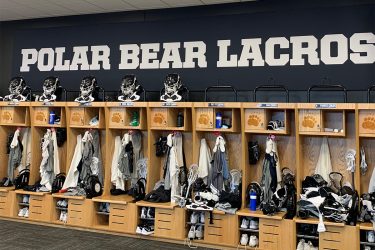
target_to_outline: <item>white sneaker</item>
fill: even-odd
[[[248,229],[249,225],[249,221],[245,218],[244,219],[243,217],[242,222],[240,227],[244,229]]]
[[[147,214],[146,217],[149,218],[154,218],[155,216],[154,208],[149,207],[147,210]]]
[[[142,207],[141,212],[141,218],[143,219],[147,217],[147,214],[146,216],[147,212],[147,208],[146,207]]]
[[[24,217],[27,218],[29,217],[29,209],[27,208],[26,207]]]
[[[24,217],[26,210],[25,209],[27,208],[23,208],[19,210],[18,216],[20,217]]]
[[[246,234],[242,234],[241,237],[240,241],[240,245],[246,246],[248,244],[249,240],[249,236]]]
[[[198,213],[197,212],[193,212],[190,217],[190,222],[194,224],[198,223],[198,218],[199,220]]]
[[[27,196],[28,195],[23,195],[22,203],[28,204],[26,203],[28,203]]]
[[[374,231],[368,231],[367,234],[367,241],[370,243],[374,243],[375,241],[375,236]]]
[[[61,220],[65,223],[67,223],[68,217],[68,213],[66,212],[63,213],[63,218],[62,219],[64,220]]]
[[[64,208],[67,208],[68,204],[67,200],[65,199],[61,201],[60,206]]]
[[[364,250],[371,250],[371,247],[370,246],[366,246],[365,245]]]
[[[195,226],[193,225],[192,225],[188,233],[188,238],[191,240],[195,239],[196,234],[195,230]]]
[[[62,211],[60,212],[59,221],[63,221],[63,213],[65,212]]]
[[[137,234],[142,234],[142,227],[141,226],[137,226],[136,231]]]
[[[195,231],[195,237],[199,240],[203,239],[204,231],[203,232],[203,227],[201,224],[200,227],[199,225]]]
[[[152,225],[147,225],[143,227],[142,230],[141,234],[146,235],[150,235],[154,233],[154,226]]]
[[[249,241],[249,246],[252,247],[257,247],[259,243],[259,241],[257,237],[258,236],[252,235],[251,234]]]
[[[305,241],[304,246],[304,250],[311,250],[312,243],[309,241],[307,244]]]
[[[298,244],[297,246],[297,250],[304,250],[305,242],[305,240],[303,239],[301,239]]]
[[[257,220],[253,219],[251,219],[249,223],[249,228],[254,230],[258,230],[259,228],[259,222]]]
[[[58,200],[56,204],[58,206],[56,207],[61,207],[61,204],[63,200],[59,199],[61,200]]]
[[[204,224],[205,222],[205,212],[201,212],[200,215],[200,223]]]

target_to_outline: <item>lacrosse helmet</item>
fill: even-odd
[[[182,86],[182,82],[180,77],[179,74],[174,73],[172,74],[168,74],[166,77],[165,82],[164,80],[165,93],[169,95],[172,95],[178,92]]]
[[[138,82],[136,76],[134,75],[125,75],[122,80],[121,85],[121,91],[124,96],[130,96],[136,91],[136,87]]]
[[[14,77],[10,80],[9,87],[9,91],[11,95],[17,95],[15,96],[22,95],[24,88],[25,90],[26,84],[26,83],[23,77]]]
[[[59,86],[60,85],[60,81],[59,81],[58,77],[52,76],[50,76],[46,78],[43,83],[43,94],[47,96],[52,95],[54,94],[56,90]]]
[[[83,78],[80,85],[80,95],[83,97],[87,97],[92,95],[96,87],[97,83],[96,78],[93,76],[87,76]]]

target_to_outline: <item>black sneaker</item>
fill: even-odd
[[[150,225],[143,227],[142,232],[143,235],[150,235],[154,233],[154,227],[153,225]]]

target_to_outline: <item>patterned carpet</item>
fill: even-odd
[[[150,249],[154,250],[161,249],[167,250],[178,249],[189,249],[187,246],[161,242],[157,241],[138,239],[121,236],[112,235],[68,229],[21,223],[12,221],[0,220],[0,238],[1,242],[0,249],[7,249],[11,250],[22,249],[47,249],[51,250],[72,249],[78,250],[85,249],[113,249],[117,250],[124,249],[140,249],[145,250]],[[202,250],[208,248],[196,248]]]

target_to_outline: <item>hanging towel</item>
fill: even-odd
[[[60,174],[60,169],[59,154],[58,150],[57,139],[56,131],[54,128],[52,131],[52,135],[53,151],[53,155],[54,165],[53,163],[54,169],[54,177],[59,174]]]
[[[225,145],[225,141],[223,137],[218,135],[215,145],[213,149],[213,158],[210,175],[210,187],[212,192],[216,194],[220,193],[224,188],[224,180],[229,178],[229,174],[226,154]]]
[[[82,137],[83,136],[79,135],[77,137],[77,141],[73,157],[70,165],[68,174],[67,175],[62,189],[66,189],[70,187],[76,187],[78,182],[79,175],[78,166],[80,163],[82,159]]]
[[[19,166],[18,165],[18,170],[19,172],[26,168],[28,169],[30,168],[31,160],[31,137],[30,128],[24,128],[22,132],[22,141],[23,149],[21,162]]]
[[[208,176],[210,172],[212,157],[210,150],[210,149],[205,138],[202,138],[201,140],[199,157],[198,168],[198,177],[203,179],[206,185],[210,186],[210,183],[208,183]]]
[[[115,189],[120,189],[124,191],[125,189],[125,183],[123,180],[122,175],[123,174],[119,175],[118,162],[121,151],[121,138],[120,136],[116,136],[115,139],[115,143],[112,161],[111,170],[111,180],[112,184],[117,188]]]
[[[94,156],[94,151],[93,138],[91,133],[87,131],[86,130],[85,134],[82,139],[83,146],[82,150],[82,167],[80,173],[80,180],[82,181],[86,179],[90,174],[91,176],[91,170],[90,166],[92,161],[92,157]]]
[[[181,196],[181,186],[179,180],[179,173],[181,166],[182,168],[184,164],[183,157],[183,143],[182,134],[178,132],[176,133],[175,133],[172,139],[172,146],[171,151],[169,157],[170,157],[169,164],[170,177],[171,189],[171,202],[175,202],[179,201],[174,197],[178,196]]]
[[[139,166],[138,161],[143,158],[144,158],[142,150],[142,133],[139,131],[135,131],[131,134],[131,138],[133,149],[133,161],[132,180],[132,185],[133,187],[140,177],[139,175],[139,171],[137,168],[138,164]]]
[[[273,141],[273,150],[272,150],[275,155],[276,165],[277,184],[277,186],[276,190],[280,189],[281,188],[282,178],[281,169],[283,168],[280,165],[279,156],[277,147],[277,143],[274,139]]]
[[[40,184],[46,188],[49,192],[52,188],[52,185],[54,177],[54,165],[53,167],[54,162],[53,155],[54,157],[53,146],[52,137],[52,133],[50,129],[48,129],[43,137],[42,148],[42,160],[40,166],[40,171],[41,179]]]
[[[14,170],[20,165],[22,157],[22,153],[23,149],[22,143],[21,143],[19,138],[20,134],[20,130],[18,129],[17,129],[14,134],[12,141],[10,145],[10,151],[8,159],[8,177],[13,183],[14,177]]]
[[[331,159],[330,158],[330,152],[327,137],[323,137],[322,143],[319,156],[315,170],[315,174],[320,174],[323,178],[323,179],[329,183],[330,182],[329,175],[332,171]]]

